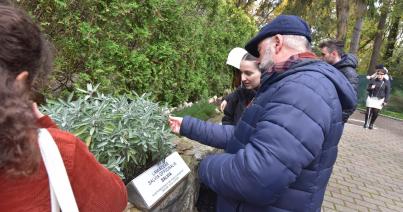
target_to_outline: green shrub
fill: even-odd
[[[197,103],[196,103],[189,107],[187,107],[173,113],[176,116],[178,116],[182,117],[188,115],[205,121],[207,120],[217,113],[216,110],[216,106],[212,104],[210,104],[205,100],[204,100]]]
[[[84,141],[100,163],[104,164],[108,169],[116,173],[124,179],[129,180],[136,176],[152,164],[168,155],[172,150],[173,145],[171,143],[173,137],[167,124],[168,111],[166,107],[161,107],[156,103],[150,101],[148,93],[141,96],[135,94],[131,95],[123,95],[116,97],[99,93],[89,84],[86,91],[79,89],[84,94],[76,100],[72,101],[72,94],[68,100],[50,101],[47,106],[42,108],[46,114],[49,114],[59,127],[74,134]]]
[[[244,45],[253,35],[256,29],[253,19],[246,14],[241,8],[237,8],[232,0],[149,0],[145,1],[135,0],[42,0],[38,1],[26,0],[21,0],[16,2],[31,13],[36,20],[40,23],[43,30],[52,40],[57,50],[56,67],[49,84],[48,97],[55,96],[65,98],[76,88],[83,87],[88,83],[101,84],[99,91],[116,95],[133,92],[140,93],[151,93],[153,99],[173,105],[177,105],[185,101],[195,101],[207,96],[220,95],[225,89],[230,87],[232,72],[225,63],[228,52],[234,47]]]

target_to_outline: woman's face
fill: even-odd
[[[261,73],[256,62],[254,61],[247,61],[245,60],[241,62],[240,67],[241,77],[242,83],[246,89],[255,89],[259,87],[260,85],[260,81]]]
[[[378,79],[382,80],[383,79],[385,74],[383,72],[379,71],[378,70],[377,75]]]

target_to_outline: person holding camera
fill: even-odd
[[[390,93],[390,84],[387,79],[385,79],[386,70],[380,65],[376,65],[376,77],[370,80],[367,88],[368,96],[366,102],[366,108],[364,128],[373,129],[374,123],[378,116],[379,112],[387,103],[389,99]]]

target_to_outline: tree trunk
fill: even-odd
[[[374,42],[373,49],[370,61],[369,67],[367,72],[369,76],[375,72],[375,68],[380,53],[384,31],[386,21],[389,9],[389,0],[386,0],[383,2],[384,4],[381,9],[381,13],[378,24],[377,29],[377,30]]]
[[[349,13],[349,4],[348,0],[336,0],[336,4],[337,22],[337,32],[336,39],[343,42],[343,44],[345,43],[347,31],[347,24]]]
[[[353,31],[351,40],[350,45],[350,53],[357,54],[359,48],[359,44],[362,26],[365,14],[367,9],[367,4],[363,1],[365,0],[357,0],[356,3],[357,3],[356,7],[356,18],[355,25]]]
[[[389,33],[387,40],[387,42],[385,52],[383,59],[384,61],[389,60],[393,55],[393,53],[399,30],[399,26],[400,16],[395,16],[393,19],[393,20]]]
[[[236,6],[239,8],[240,8],[248,2],[247,0],[246,1],[245,3],[245,0],[237,0]]]

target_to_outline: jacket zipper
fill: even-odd
[[[379,93],[381,90],[384,83],[384,81],[382,81],[381,85],[378,90],[376,96],[379,100],[378,94],[379,96]]]

